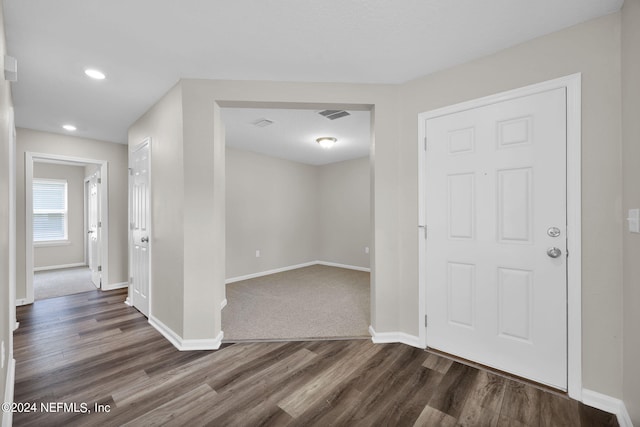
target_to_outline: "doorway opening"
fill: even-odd
[[[226,102],[218,104],[224,126],[226,205],[226,285],[222,316],[222,327],[226,341],[337,338],[369,338],[371,281],[370,277],[373,215],[371,188],[371,153],[373,121],[371,105],[328,105],[277,103]],[[323,137],[336,138],[331,148],[323,148],[317,140]]]
[[[108,169],[106,161],[49,154],[27,152],[25,165],[26,241],[26,299],[17,301],[18,305],[30,304],[36,300],[86,291],[101,288],[102,283],[108,283]]]

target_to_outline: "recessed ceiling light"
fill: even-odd
[[[337,139],[333,137],[321,137],[316,139],[316,141],[322,148],[326,149],[330,149],[337,141]]]
[[[66,124],[62,126],[65,130],[70,131],[75,131],[77,130],[76,126],[74,126],[70,124]]]
[[[85,74],[90,77],[97,80],[102,80],[106,77],[104,73],[98,70],[94,69],[85,69]]]

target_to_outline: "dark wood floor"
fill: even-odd
[[[425,351],[399,344],[375,345],[366,340],[231,344],[217,351],[179,352],[148,324],[142,315],[124,304],[125,291],[92,292],[41,301],[17,309],[20,327],[15,333],[16,382],[14,401],[36,405],[37,413],[14,413],[14,426],[83,425],[100,426],[195,425],[232,426],[286,425],[351,426],[610,426],[617,425],[615,417],[562,396],[459,363]],[[42,405],[61,412],[42,413]],[[95,411],[96,404],[109,408],[109,412]]]

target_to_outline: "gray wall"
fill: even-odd
[[[319,239],[319,231],[318,172],[317,167],[246,151],[226,148],[226,277],[231,278],[294,265],[316,260],[318,255]],[[256,257],[255,250],[260,250],[262,256]]]
[[[11,224],[13,200],[13,193],[11,189],[13,181],[11,177],[12,165],[15,161],[13,154],[15,145],[11,135],[13,131],[12,109],[13,107],[10,83],[1,78],[0,83],[0,341],[5,343],[4,357],[7,361],[0,371],[0,396],[4,397],[0,401],[5,402],[5,385],[8,373],[9,361],[13,359],[12,338],[12,333],[13,324],[9,320],[13,314],[13,302],[10,296],[10,289],[12,285],[12,272],[11,239],[12,229]],[[0,70],[4,70],[4,55],[7,54],[5,39],[3,8],[0,3]]]
[[[181,205],[183,217],[174,224],[173,236],[183,244],[185,273],[182,287],[184,303],[180,310],[160,310],[155,313],[162,318],[184,318],[184,336],[214,338],[220,330],[220,302],[224,295],[225,238],[224,233],[224,161],[224,145],[217,101],[276,102],[340,104],[364,104],[373,106],[372,195],[373,210],[372,325],[379,332],[398,331],[418,335],[418,235],[416,231],[418,205],[417,182],[417,114],[424,111],[579,72],[583,73],[582,101],[583,235],[582,261],[583,365],[583,383],[585,388],[619,398],[623,397],[622,304],[622,155],[621,132],[621,13],[616,13],[545,36],[456,67],[401,85],[318,84],[233,81],[182,80],[179,84],[182,100],[175,98],[176,108],[182,104],[182,139],[174,139],[176,150],[171,158],[161,156],[169,171],[182,178],[179,194],[167,191],[154,179],[156,197],[160,196],[167,205]],[[143,134],[166,139],[166,129],[146,116],[130,128],[130,144]],[[168,292],[170,285],[160,274],[153,285]],[[163,264],[162,272],[181,267],[181,261]],[[148,113],[158,119],[158,112],[153,110]]]
[[[184,196],[181,88],[176,85],[160,101],[139,119],[129,131],[129,150],[132,150],[146,138],[151,136],[151,228],[150,241],[152,248],[150,263],[152,287],[150,293],[150,315],[158,319],[182,337],[184,317],[184,232]],[[205,239],[212,238],[208,233],[202,233]],[[209,193],[212,188],[207,188],[204,194]]]
[[[84,263],[84,187],[85,167],[37,162],[34,162],[33,174],[34,178],[58,179],[67,181],[68,225],[68,244],[52,246],[42,246],[34,245],[34,268],[63,266],[71,264]]]
[[[109,175],[108,190],[109,204],[109,285],[114,285],[128,281],[128,230],[127,226],[128,218],[128,168],[127,149],[126,145],[18,128],[17,133],[17,168],[16,172],[17,222],[17,269],[16,298],[21,299],[26,298],[25,253],[25,152],[52,154],[87,159],[104,160],[108,161]]]
[[[314,261],[324,261],[369,268],[369,255],[364,253],[364,247],[370,245],[369,168],[369,158],[351,160],[322,166],[313,166],[226,147],[226,277],[231,278]],[[261,256],[256,258],[256,250],[260,250]]]
[[[370,167],[369,158],[365,157],[326,165],[319,167],[319,213],[320,239],[319,260],[367,268],[370,268],[370,256],[365,251],[365,247],[369,247],[371,243],[370,180]]]
[[[416,116],[421,112],[582,71],[582,249],[583,387],[618,398],[622,398],[622,216],[620,210],[622,194],[620,117],[621,109],[620,70],[620,14],[616,13],[550,34],[465,64],[427,76],[401,86],[400,98],[403,105],[399,171],[400,238],[403,243],[399,245],[400,297],[401,330],[413,334],[417,333],[418,262],[416,225],[418,220],[417,167],[417,135]]]
[[[638,188],[640,181],[640,0],[626,0],[622,10],[622,155],[623,169],[623,216],[631,208],[640,208],[640,192]],[[624,304],[623,343],[623,399],[634,424],[640,427],[640,353],[640,234],[630,234],[624,223],[623,228],[624,269],[623,298]]]

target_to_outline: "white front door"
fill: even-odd
[[[149,142],[145,142],[138,147],[131,154],[130,214],[131,230],[131,289],[132,305],[147,317],[149,316],[150,259],[149,254],[150,247],[149,243],[150,235],[150,193],[149,182],[150,160],[150,149]]]
[[[100,231],[99,204],[99,178],[94,174],[87,182],[87,240],[88,262],[92,281],[96,287],[100,287],[101,283],[100,252]]]
[[[567,390],[567,331],[566,88],[560,88],[428,119],[424,122],[427,145],[424,175],[426,240],[425,264],[428,326],[426,332],[427,346],[561,389]]]

